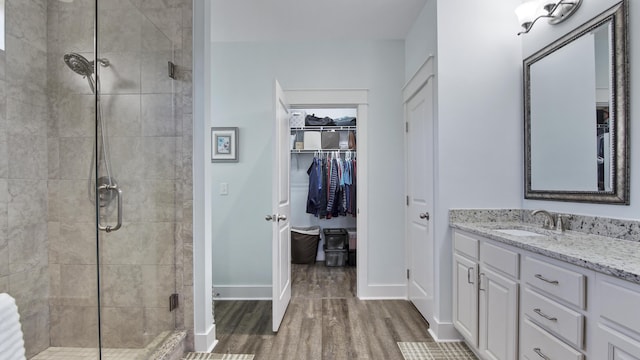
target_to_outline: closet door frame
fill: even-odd
[[[368,285],[368,211],[368,177],[367,154],[368,144],[367,140],[368,94],[368,89],[329,89],[319,90],[296,89],[292,90],[283,90],[290,106],[296,108],[313,107],[357,108],[357,121],[356,125],[357,143],[357,212],[356,223],[358,235],[357,264],[357,297],[361,297],[368,293],[367,289]]]

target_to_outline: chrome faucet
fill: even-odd
[[[547,221],[543,224],[543,228],[546,229],[555,229],[556,227],[556,223],[554,217],[548,211],[539,209],[540,210],[536,210],[532,211],[531,215],[534,216],[540,213],[546,216],[547,217]]]
[[[557,214],[556,227],[556,232],[561,233],[562,233],[567,229],[568,225],[568,220],[570,219],[570,215],[562,214]]]
[[[555,229],[557,233],[564,233],[568,225],[568,221],[570,217],[569,215],[559,214],[555,217],[547,211],[539,209],[540,210],[534,210],[531,214],[532,216],[536,215],[540,213],[547,217],[547,221],[543,224],[543,228],[553,230]]]

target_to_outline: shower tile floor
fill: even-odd
[[[51,347],[35,356],[32,360],[83,360],[98,359],[97,348],[84,348],[62,347]],[[141,359],[141,355],[145,354],[145,349],[103,349],[103,360],[130,360]]]

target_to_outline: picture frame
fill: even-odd
[[[211,127],[211,163],[222,162],[239,162],[238,151],[238,127]]]

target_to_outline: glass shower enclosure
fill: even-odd
[[[15,297],[19,308],[28,359],[49,359],[63,352],[66,359],[148,359],[173,331],[182,326],[171,306],[175,304],[178,223],[182,221],[183,107],[181,93],[188,90],[169,76],[169,63],[181,60],[181,40],[186,17],[190,15],[191,1],[99,0],[4,0],[6,46],[0,53],[0,256],[0,292],[6,292]]]

